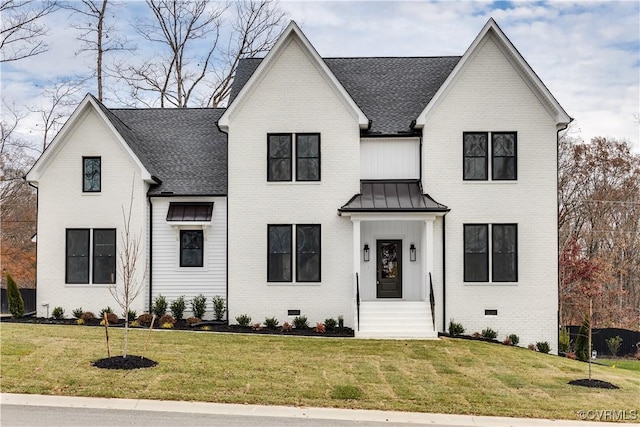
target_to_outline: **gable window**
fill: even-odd
[[[485,181],[489,180],[489,167],[491,170],[491,180],[497,181],[504,180],[517,180],[517,136],[516,132],[464,132],[463,135],[463,180],[478,180]],[[491,162],[489,162],[489,152],[491,155]],[[491,144],[490,149],[488,143],[490,138]]]
[[[321,230],[320,225],[296,225],[296,281],[301,282],[320,282],[321,248]]]
[[[292,138],[291,134],[268,134],[268,181],[292,181]]]
[[[268,225],[268,282],[292,282],[292,225]]]
[[[65,282],[71,284],[89,284],[89,269],[90,229],[66,229],[66,254],[65,277]]]
[[[517,272],[518,268],[517,251],[517,224],[491,224],[491,241],[489,241],[489,224],[464,224],[464,282],[489,282],[489,260],[491,263],[491,282],[516,282],[518,278]],[[491,260],[488,257],[491,252]],[[491,245],[491,251],[488,250]]]
[[[83,157],[83,192],[101,192],[101,157]]]
[[[93,229],[93,283],[100,284],[106,284],[115,283],[116,279],[116,229]]]
[[[316,134],[296,134],[296,181],[320,181],[320,134],[314,133]]]
[[[180,267],[203,267],[203,262],[204,258],[203,254],[204,244],[203,246],[204,239],[203,230],[180,230]]]

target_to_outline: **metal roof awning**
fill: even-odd
[[[166,219],[169,222],[211,222],[213,207],[214,202],[171,202],[168,211]]]
[[[445,212],[449,211],[448,207],[442,204],[437,202],[427,194],[423,194],[420,181],[418,180],[363,180],[361,183],[361,193],[355,195],[344,205],[338,210],[341,212]]]

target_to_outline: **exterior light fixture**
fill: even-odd
[[[363,258],[365,262],[368,262],[370,259],[370,254],[369,245],[367,244],[365,244],[363,250]]]
[[[416,261],[416,248],[414,244],[412,242],[410,245],[410,261]]]

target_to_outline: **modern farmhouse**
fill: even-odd
[[[132,203],[131,229],[141,241],[142,257],[137,274],[145,289],[132,307],[142,313],[159,294],[168,298],[221,295],[227,302],[229,323],[243,313],[257,321],[273,316],[283,321],[305,314],[312,323],[342,316],[358,337],[397,338],[435,338],[453,318],[471,332],[491,327],[501,335],[518,334],[523,344],[547,340],[556,350],[558,293],[556,192],[557,182],[557,132],[572,120],[491,18],[462,56],[322,58],[295,23],[290,23],[266,58],[241,60],[227,109],[108,109],[91,95],[87,96],[26,177],[38,187],[38,315],[45,315],[46,306],[98,310],[114,303],[107,287],[120,278],[123,218]]]

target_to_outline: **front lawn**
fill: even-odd
[[[436,341],[385,341],[327,338],[308,338],[171,331],[152,331],[147,351],[143,352],[147,331],[135,330],[130,331],[129,353],[147,357],[159,363],[157,367],[131,371],[102,370],[92,366],[90,362],[107,356],[103,328],[95,327],[15,324],[2,323],[0,327],[2,392],[151,399],[192,400],[212,402],[315,406],[524,417],[576,419],[577,410],[637,410],[640,391],[640,372],[593,365],[594,378],[617,384],[619,391],[569,386],[567,381],[587,377],[587,365],[581,362],[516,348],[482,342],[444,338]],[[112,352],[117,354],[122,343],[122,329],[112,329],[111,334]]]
[[[640,372],[640,360],[628,359],[612,359],[598,358],[596,363],[606,365],[614,368],[630,370]]]

